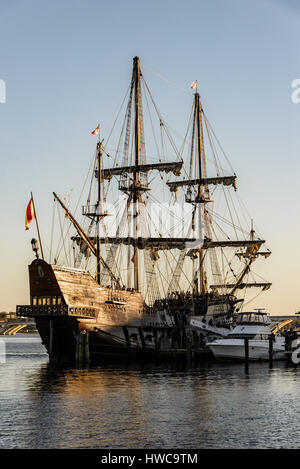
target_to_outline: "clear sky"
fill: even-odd
[[[273,283],[272,289],[260,299],[258,306],[267,307],[271,314],[292,313],[300,308],[299,268],[300,262],[300,223],[299,219],[300,181],[300,105],[292,102],[292,81],[300,77],[300,3],[296,0],[126,0],[105,1],[77,0],[0,0],[0,79],[6,82],[6,104],[0,103],[1,198],[0,265],[0,310],[14,310],[16,304],[26,304],[29,298],[27,266],[32,260],[30,240],[35,234],[33,227],[24,233],[24,214],[32,190],[35,196],[43,238],[47,239],[52,207],[52,190],[63,193],[73,187],[88,167],[95,143],[89,132],[101,121],[104,134],[109,131],[116,109],[128,85],[134,55],[139,55],[143,64],[187,90],[191,81],[198,80],[203,103],[211,122],[239,177],[239,190],[242,197],[273,254],[266,263],[261,275]],[[183,133],[191,103],[190,96],[179,89],[169,87],[145,70],[145,74],[161,110],[173,128]]]

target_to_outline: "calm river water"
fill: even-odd
[[[290,367],[284,363],[275,363],[271,370],[267,364],[250,364],[248,372],[243,364],[223,364],[210,362],[192,367],[165,365],[129,366],[101,366],[90,370],[56,369],[48,365],[48,358],[37,336],[2,337],[6,346],[6,363],[0,364],[0,448],[158,448],[204,448],[298,448],[300,444],[300,368]]]

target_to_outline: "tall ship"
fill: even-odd
[[[244,209],[241,200],[236,200],[237,178],[204,112],[196,81],[191,86],[194,90],[192,107],[185,134],[179,144],[157,107],[141,69],[139,57],[134,57],[132,77],[118,116],[123,112],[123,120],[114,122],[113,131],[120,131],[114,148],[110,149],[109,138],[105,141],[98,125],[93,133],[98,135],[86,203],[82,208],[82,220],[73,214],[64,198],[54,193],[54,204],[60,228],[60,238],[54,255],[51,244],[48,263],[44,258],[42,245],[33,238],[32,246],[36,255],[29,267],[30,305],[17,305],[17,316],[34,318],[40,335],[53,363],[75,363],[83,336],[90,360],[95,363],[101,363],[107,359],[172,357],[202,354],[206,347],[206,343],[227,335],[254,286],[260,292],[270,289],[271,284],[253,271],[254,261],[267,258],[271,254],[268,249],[263,249],[264,240],[257,236],[250,218],[242,211],[245,221],[244,226],[238,209]]]

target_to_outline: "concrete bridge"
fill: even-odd
[[[275,334],[279,332],[282,332],[287,331],[292,329],[296,330],[300,330],[300,314],[297,315],[293,314],[295,315],[275,316],[271,316],[270,318],[272,322],[271,327],[272,332]]]
[[[36,327],[34,321],[28,321],[28,319],[24,320],[10,321],[0,322],[0,335],[14,335],[21,332],[37,332]]]

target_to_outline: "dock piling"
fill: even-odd
[[[273,334],[271,334],[269,338],[269,362],[271,366],[273,362]]]
[[[77,368],[88,367],[90,362],[89,345],[89,335],[86,331],[82,331],[77,335],[76,354],[76,364]]]
[[[245,361],[248,365],[249,359],[249,340],[250,339],[246,338],[244,340],[245,357]]]

